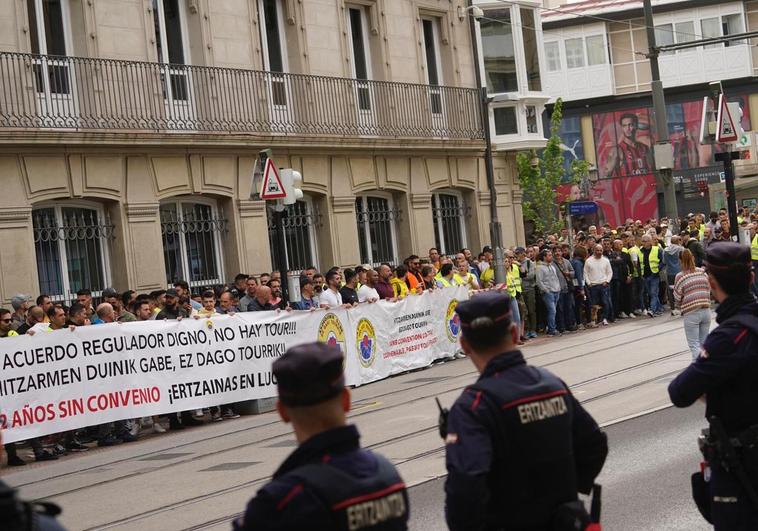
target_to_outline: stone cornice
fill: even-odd
[[[323,149],[351,151],[360,150],[364,153],[374,151],[424,152],[433,153],[465,152],[470,155],[483,156],[485,143],[482,139],[462,139],[347,137],[335,135],[291,136],[256,134],[161,133],[94,131],[51,131],[15,129],[1,129],[0,134],[0,145],[14,148],[8,151],[18,152],[20,146],[38,147],[42,145],[59,147],[69,152],[79,148],[91,149],[97,147],[112,151],[113,146],[143,149],[150,146],[161,147],[174,146],[179,149],[206,148],[246,148],[257,151],[262,146],[273,148],[304,151],[313,150],[313,154],[323,154]]]
[[[240,217],[252,218],[253,217],[262,217],[266,215],[266,201],[245,199],[247,200],[238,200],[238,206]]]
[[[125,205],[126,216],[131,220],[142,219],[153,219],[157,217],[159,212],[159,203],[129,203]]]
[[[32,206],[26,207],[8,207],[0,208],[0,225],[8,225],[31,224],[31,220]]]
[[[355,209],[355,202],[356,200],[354,196],[335,196],[331,198],[333,210],[336,213],[353,213]]]
[[[432,193],[417,193],[415,194],[411,194],[410,199],[412,208],[417,209],[427,209],[431,208]]]

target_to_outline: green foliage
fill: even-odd
[[[570,168],[571,182],[574,184],[581,184],[584,180],[588,178],[589,174],[589,169],[591,165],[588,161],[584,160],[575,160],[571,162]]]
[[[524,217],[533,222],[536,232],[546,234],[559,231],[564,225],[558,207],[556,189],[561,182],[564,171],[564,159],[560,147],[561,139],[558,133],[562,119],[562,99],[557,99],[551,116],[550,131],[550,137],[544,149],[539,155],[534,150],[517,154],[517,165],[520,183],[523,193],[523,207]],[[574,165],[572,165],[572,174],[574,174]]]

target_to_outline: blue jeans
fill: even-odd
[[[543,294],[543,300],[545,304],[547,312],[547,329],[548,333],[556,333],[556,311],[561,292],[547,292]]]
[[[568,329],[572,329],[575,325],[573,300],[574,296],[573,291],[569,291],[560,293],[559,304],[559,308],[561,313],[560,324],[559,328]]]
[[[594,305],[602,304],[603,308],[603,319],[610,320],[612,319],[613,313],[609,286],[599,285],[590,286],[591,303]]]
[[[710,330],[711,322],[711,312],[709,308],[705,308],[692,311],[683,316],[683,323],[686,340],[690,349],[694,360],[699,357],[701,348]]]
[[[512,321],[516,326],[520,330],[521,317],[516,297],[511,297],[511,301]]]
[[[661,313],[663,309],[660,303],[659,296],[659,290],[660,278],[658,274],[653,274],[647,277],[643,277],[644,281],[645,292],[649,300],[649,305],[648,309],[654,313]]]

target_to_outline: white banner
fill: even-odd
[[[5,443],[114,421],[189,410],[254,399],[276,396],[276,384],[270,365],[291,346],[316,340],[338,344],[346,354],[346,380],[349,385],[360,385],[411,369],[425,367],[437,359],[455,354],[460,326],[454,311],[457,301],[467,298],[466,288],[446,288],[393,303],[382,301],[353,308],[308,312],[253,312],[197,320],[137,322],[99,325],[0,339],[0,422]]]

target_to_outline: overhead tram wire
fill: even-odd
[[[533,8],[543,11],[554,12],[582,19],[588,19],[605,22],[614,23],[619,23],[642,29],[647,29],[651,27],[643,23],[635,23],[630,20],[617,20],[596,15],[580,13],[558,8],[550,8],[542,6],[536,6]],[[652,26],[653,31],[666,32],[674,34],[691,36],[697,39],[704,39],[705,37],[701,34],[680,31],[676,31],[672,24],[672,29],[668,29],[660,27]],[[521,5],[511,0],[495,0],[501,4],[514,5]],[[751,46],[749,43],[741,42],[739,45]],[[620,47],[616,49],[623,50]]]

